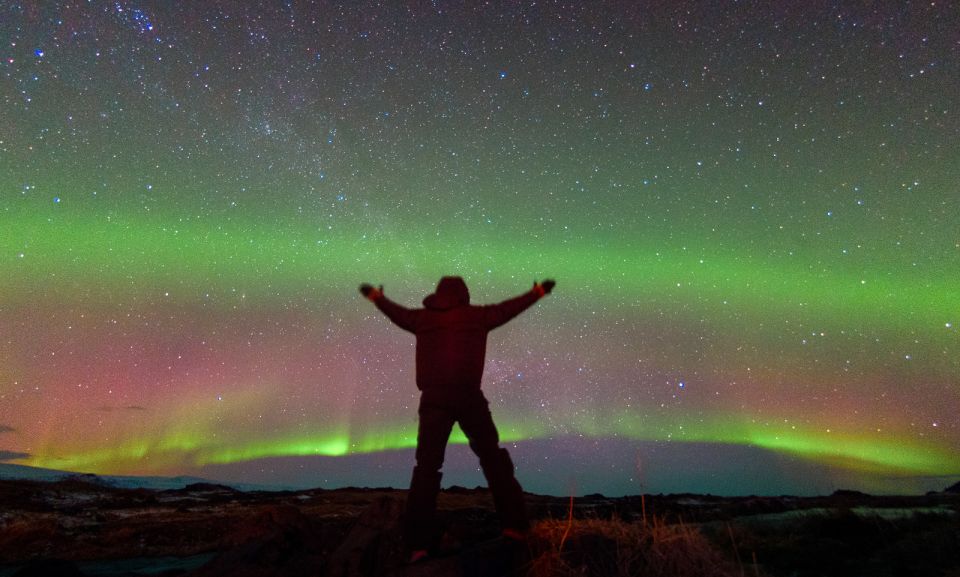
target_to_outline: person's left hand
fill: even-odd
[[[375,287],[368,283],[364,283],[360,285],[359,289],[363,296],[367,298],[372,301],[376,299],[383,295],[383,287],[381,284],[379,288]]]

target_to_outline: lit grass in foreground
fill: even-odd
[[[565,520],[549,519],[534,523],[530,538],[532,559],[527,573],[528,577],[560,577],[590,575],[617,577],[652,575],[675,577],[741,577],[746,574],[743,565],[721,552],[695,527],[681,523],[668,524],[660,518],[631,523],[616,519],[570,519]]]

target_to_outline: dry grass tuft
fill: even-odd
[[[533,556],[528,573],[529,577],[603,576],[618,577],[634,576],[655,577],[741,577],[744,569],[719,552],[696,528],[681,524],[668,524],[657,518],[643,522],[631,523],[616,519],[569,519],[560,520],[542,520],[532,528],[530,543]]]

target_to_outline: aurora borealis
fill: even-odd
[[[236,482],[407,485],[417,429],[412,336],[396,328],[357,293],[359,282],[382,283],[392,300],[415,307],[445,273],[464,276],[475,303],[503,301],[548,276],[557,280],[555,293],[489,337],[484,389],[527,490],[555,490],[554,482],[601,492],[680,491],[690,487],[650,472],[652,461],[701,490],[739,495],[752,480],[710,469],[718,454],[770,460],[741,466],[769,480],[768,490],[937,490],[960,479],[960,6],[950,2],[357,2],[114,1],[3,2],[0,11],[0,461],[101,474],[194,474]],[[451,447],[451,479],[478,479],[473,463],[456,472],[463,445]],[[375,480],[366,474],[370,462],[387,468]],[[347,471],[332,481],[323,467]]]

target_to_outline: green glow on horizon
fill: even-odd
[[[732,414],[693,426],[674,426],[664,420],[633,419],[629,422],[611,415],[615,430],[604,433],[600,428],[586,425],[578,431],[586,437],[602,439],[612,434],[638,441],[665,441],[681,443],[715,443],[758,447],[812,461],[832,464],[848,470],[918,475],[960,475],[960,459],[950,451],[927,444],[886,439],[874,439],[848,432],[821,432],[810,430],[775,431],[744,422]],[[160,471],[175,463],[187,462],[197,466],[243,462],[264,458],[313,456],[338,457],[414,448],[416,444],[416,427],[411,426],[353,437],[347,434],[322,434],[281,435],[269,440],[241,444],[215,442],[196,437],[186,442],[183,435],[175,433],[152,440],[130,440],[112,448],[78,450],[67,456],[33,456],[22,461],[27,465],[89,473],[112,474],[145,469]],[[516,422],[508,421],[502,428],[502,443],[550,438],[546,431],[514,426]],[[450,440],[450,444],[466,444],[466,439],[456,426]],[[517,435],[519,430],[525,430],[525,436]],[[675,432],[663,432],[672,428]]]
[[[753,446],[798,456],[809,460],[823,462],[838,462],[845,468],[856,470],[881,470],[891,472],[908,472],[914,474],[960,474],[960,458],[952,452],[928,443],[920,443],[891,438],[876,438],[845,431],[828,432],[812,429],[778,429],[752,424],[735,415],[718,416],[702,422],[692,421],[681,426],[661,421],[632,419],[625,415],[615,415],[606,420],[617,434],[639,441],[668,440],[678,442],[706,442]],[[604,437],[603,427],[586,427],[579,429],[592,437]]]
[[[808,302],[824,326],[854,321],[897,330],[939,325],[960,307],[960,295],[951,279],[928,279],[923,283],[891,276],[863,283],[859,275],[843,271],[810,272],[811,262],[756,262],[722,250],[697,253],[658,250],[654,244],[631,246],[612,243],[599,255],[593,247],[554,245],[537,248],[534,258],[509,250],[518,240],[502,236],[497,247],[473,248],[462,254],[454,246],[469,246],[469,232],[448,232],[447,244],[371,252],[353,234],[330,238],[323,246],[311,240],[316,231],[295,227],[279,235],[269,227],[228,225],[211,229],[210,224],[117,216],[108,221],[78,214],[49,222],[45,216],[0,216],[0,250],[8,254],[22,249],[11,240],[28,239],[24,258],[0,260],[0,288],[8,305],[37,297],[37,285],[68,302],[77,286],[93,291],[104,290],[107,299],[122,302],[143,294],[149,287],[170,286],[180,293],[240,290],[250,298],[269,302],[280,291],[292,295],[352,286],[374,270],[383,279],[401,279],[412,269],[442,275],[437,262],[467,262],[477,269],[490,265],[495,252],[496,268],[527,276],[539,275],[540,270],[557,271],[563,284],[586,287],[608,299],[627,292],[634,297],[672,295],[687,312],[698,309],[692,294],[742,302],[739,310],[745,320]],[[612,418],[571,418],[571,430],[597,439],[613,433],[640,441],[713,442],[761,447],[815,461],[839,461],[846,469],[954,475],[960,468],[950,453],[925,445],[815,431],[771,433],[730,415],[676,429],[664,420],[640,420],[625,414]],[[145,467],[160,469],[183,461],[197,466],[251,461],[259,458],[316,455],[333,457],[415,447],[417,434],[413,427],[388,427],[370,434],[350,435],[345,427],[338,433],[279,434],[270,439],[228,443],[207,440],[202,432],[178,430],[156,439],[134,438],[113,447],[78,451],[59,456],[37,454],[24,461],[31,465],[101,473]],[[549,437],[544,427],[512,421],[501,428],[505,442]],[[927,334],[928,348],[952,342],[953,334]],[[461,444],[467,442],[457,428],[450,442]],[[342,298],[356,298],[351,289]],[[711,314],[703,305],[699,314]],[[529,272],[534,260],[538,271]]]
[[[844,434],[812,434],[778,435],[757,433],[752,440],[752,444],[772,450],[794,454],[816,461],[838,463],[849,469],[863,471],[901,472],[911,474],[955,474],[960,472],[960,461],[949,452],[932,447],[887,440],[866,439]]]

